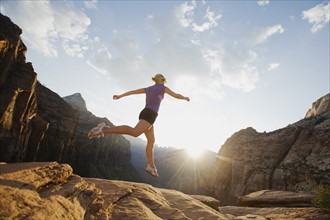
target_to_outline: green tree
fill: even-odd
[[[328,186],[323,186],[321,185],[318,189],[315,199],[313,200],[313,204],[314,204],[319,207],[326,211],[326,212],[330,212],[330,187]]]

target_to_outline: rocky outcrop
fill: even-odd
[[[7,164],[0,165],[0,219],[147,219],[153,220],[160,219],[228,219],[226,216],[189,196],[174,190],[155,188],[147,184],[110,180],[86,178],[82,178],[72,173],[71,166],[64,164],[59,164],[55,162],[39,163]]]
[[[323,213],[319,208],[260,208],[227,206],[214,209],[199,201],[210,202],[210,198],[198,196],[190,196],[174,190],[155,188],[148,184],[92,178],[83,178],[72,173],[72,168],[68,165],[55,162],[29,162],[31,163],[0,164],[0,219],[105,219],[136,220],[177,219],[183,220],[188,219],[214,220],[227,219],[231,220],[246,219],[257,219],[262,220],[271,219],[317,219],[321,220],[329,219],[330,214]],[[215,204],[216,200],[212,199],[211,203]],[[261,197],[266,193],[259,193]]]
[[[7,17],[0,14],[0,130],[0,161],[11,162],[38,161],[56,161],[70,164],[78,175],[86,176],[132,180],[137,180],[136,172],[130,163],[130,144],[122,135],[112,135],[105,138],[89,140],[86,136],[87,131],[102,121],[112,127],[112,123],[108,119],[97,117],[88,111],[80,95],[80,103],[75,103],[63,100],[60,96],[39,83],[31,63],[26,63],[25,58],[26,48],[20,37],[22,30]],[[80,110],[76,108],[83,109],[83,114]]]
[[[241,206],[262,207],[308,207],[312,206],[312,202],[315,197],[316,196],[310,193],[301,192],[297,193],[298,192],[281,191],[263,190],[261,191],[253,192],[253,193],[243,196],[239,198],[239,203],[237,203]]]
[[[68,96],[62,98],[69,104],[76,110],[77,110],[78,114],[82,116],[82,115],[91,115],[87,108],[86,103],[81,94],[79,93],[75,93],[75,94]],[[88,118],[88,116],[87,117],[84,118]]]
[[[232,205],[236,204],[239,197],[256,191],[268,189],[274,190],[314,192],[318,188],[319,184],[330,185],[330,118],[329,101],[330,93],[314,103],[313,108],[309,112],[315,113],[306,115],[310,116],[284,128],[269,133],[265,132],[261,133],[252,128],[244,129],[236,133],[229,138],[220,149],[214,171],[211,175],[208,195],[209,194],[220,200],[223,205]]]
[[[217,200],[214,198],[208,196],[200,195],[189,195],[193,198],[202,202],[203,203],[216,210],[218,210],[221,205],[219,200]]]
[[[330,111],[330,96],[328,95],[322,97],[315,102],[313,104],[311,110],[310,108],[306,114],[305,118],[311,117],[315,116],[320,115],[329,111]]]

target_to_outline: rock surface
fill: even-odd
[[[327,112],[328,111],[330,111],[330,96],[328,95],[322,97],[315,102],[313,104],[311,110],[310,108],[306,114],[305,118],[311,117],[315,116],[320,115]]]
[[[189,195],[193,198],[202,202],[203,203],[216,210],[218,210],[221,204],[220,205],[220,201],[208,196],[200,195]]]
[[[155,188],[147,184],[119,181],[88,178],[82,178],[72,173],[71,166],[64,164],[59,164],[55,162],[37,163],[7,164],[0,165],[0,219],[85,219],[148,219],[152,220],[161,219],[228,219],[225,215],[209,207],[187,195],[177,191],[173,190]]]
[[[99,193],[99,190],[89,183],[85,181],[80,177],[72,174],[72,168],[68,165],[61,165],[54,162],[52,163],[38,163],[10,164],[0,165],[1,172],[0,179],[0,219],[82,219],[88,206],[96,197]]]
[[[88,140],[86,136],[88,131],[102,121],[112,127],[112,123],[108,119],[97,117],[87,110],[85,103],[80,94],[76,94],[64,100],[58,95],[38,82],[36,74],[31,63],[26,63],[25,58],[26,48],[20,37],[22,30],[7,17],[0,14],[0,130],[0,161],[11,162],[40,161],[56,161],[70,164],[78,175],[84,176],[131,180],[139,180],[137,173],[130,163],[130,143],[122,135],[112,135],[102,139]]]
[[[312,206],[312,201],[315,197],[315,195],[308,193],[303,192],[297,193],[298,192],[281,191],[264,190],[260,191],[257,191],[241,197],[239,199],[239,203],[237,203],[241,206],[260,207],[308,207]]]
[[[31,163],[0,164],[0,219],[92,219],[149,220],[163,219],[180,220],[188,219],[213,220],[228,219],[232,220],[245,219],[263,220],[268,219],[316,219],[321,220],[329,219],[330,214],[323,213],[319,208],[259,208],[226,206],[216,210],[201,202],[201,196],[190,196],[174,190],[155,188],[148,184],[92,178],[83,178],[74,174],[72,168],[68,165],[55,162],[29,162]]]
[[[287,208],[283,207],[269,208],[242,207],[232,206],[225,206],[220,208],[220,212],[225,214],[228,216],[237,216],[232,219],[236,219],[271,220],[326,220],[330,219],[330,213],[325,213],[321,211],[317,208]]]
[[[310,116],[286,127],[269,133],[265,132],[261,133],[252,128],[247,128],[233,134],[224,144],[221,148],[218,154],[218,159],[209,178],[208,185],[203,187],[208,190],[207,194],[220,200],[222,205],[236,205],[239,197],[253,192],[268,189],[273,190],[314,192],[320,184],[326,185],[330,185],[330,113],[329,104],[330,94],[327,95],[316,101],[312,108],[314,113]]]

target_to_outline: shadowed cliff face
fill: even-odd
[[[84,115],[75,109],[54,92],[37,82],[37,75],[34,71],[31,63],[25,63],[25,56],[26,48],[20,39],[21,29],[11,22],[10,19],[0,14],[0,109],[0,161],[11,162],[34,161],[57,161],[70,164],[78,175],[119,179],[137,179],[134,168],[130,165],[130,143],[120,135],[112,135],[102,139],[92,140],[87,139],[86,135],[88,131],[102,121],[112,126],[110,121],[105,118],[99,118],[86,110]]]
[[[28,140],[31,133],[31,127],[35,124],[36,106],[35,87],[37,83],[37,78],[31,63],[25,63],[25,56],[26,48],[20,39],[21,29],[12,23],[10,19],[0,14],[0,98],[0,160],[10,161],[23,160],[25,156],[28,145]]]
[[[284,128],[268,133],[259,133],[255,129],[251,128],[244,129],[236,133],[225,142],[218,154],[218,159],[214,167],[216,168],[211,175],[209,193],[210,194],[221,200],[222,204],[236,204],[238,197],[259,190],[268,189],[312,192],[316,190],[319,184],[330,185],[330,98],[330,93],[315,102],[305,119],[299,121]]]

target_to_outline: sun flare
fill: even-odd
[[[200,158],[202,155],[203,154],[203,150],[199,148],[188,148],[190,149],[186,149],[187,153],[191,158],[196,159]]]

